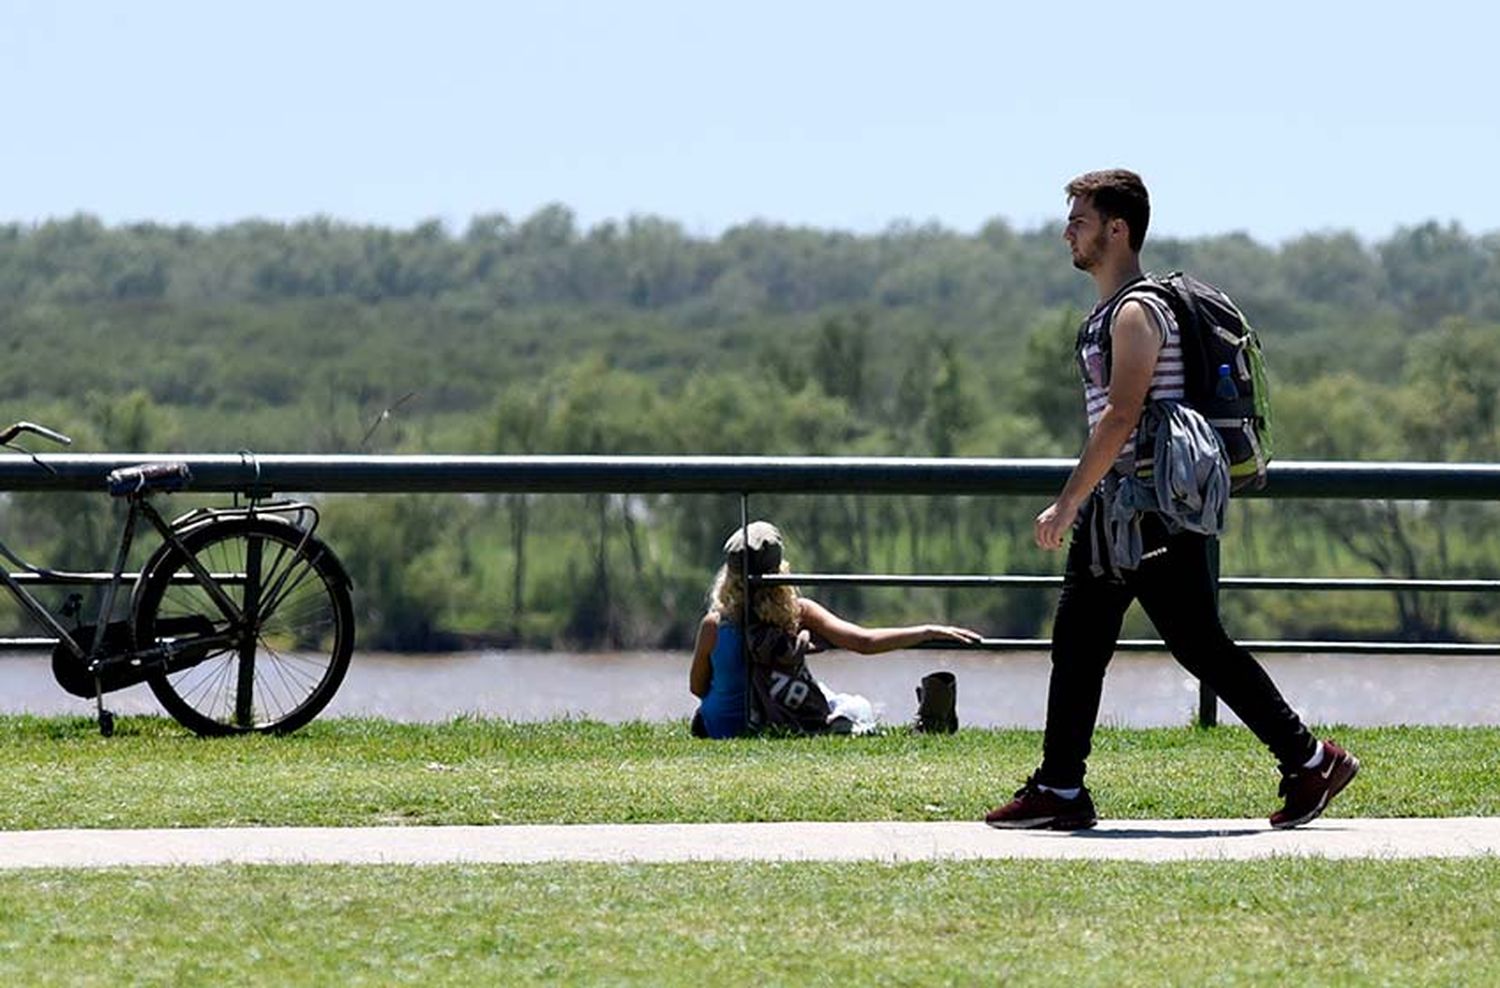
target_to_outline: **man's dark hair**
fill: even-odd
[[[1139,174],[1123,169],[1110,169],[1086,173],[1072,180],[1064,187],[1069,200],[1086,199],[1105,220],[1117,218],[1125,221],[1129,230],[1129,245],[1133,251],[1140,252],[1150,220],[1149,194]]]

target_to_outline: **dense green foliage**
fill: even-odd
[[[1076,454],[1083,424],[1070,350],[1073,326],[1090,301],[1089,281],[1070,268],[1056,228],[1017,231],[998,219],[973,235],[904,225],[870,236],[749,224],[707,239],[650,216],[581,230],[563,206],[524,219],[478,216],[458,235],[433,222],[403,232],[316,220],[290,225],[250,221],[212,230],[146,224],[109,229],[86,215],[34,226],[0,226],[0,415],[42,421],[74,434],[80,450],[304,451],[1032,456]],[[1495,460],[1500,440],[1500,236],[1427,223],[1368,246],[1349,234],[1326,231],[1269,248],[1241,235],[1147,242],[1148,266],[1187,269],[1230,290],[1256,324],[1270,352],[1282,458]],[[420,649],[483,641],[585,646],[680,645],[690,636],[723,534],[739,517],[732,498],[610,497],[384,498],[328,498],[325,533],[355,574],[364,646]],[[1493,577],[1495,514],[1480,504],[1300,504],[1238,504],[1225,550],[1226,573]],[[1029,546],[1033,499],[777,498],[753,504],[790,532],[797,569],[1045,573],[1058,564]],[[1233,629],[1247,636],[1487,637],[1500,633],[1500,611],[1482,600],[1403,593],[1338,600],[1267,594],[1227,600]],[[944,616],[1002,635],[1041,634],[1049,607],[1046,594],[905,594],[853,590],[818,594],[873,622]],[[109,543],[107,507],[88,497],[14,497],[2,504],[0,533],[46,561],[98,567]]]

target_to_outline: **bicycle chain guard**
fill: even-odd
[[[133,632],[128,621],[114,621],[106,626],[103,646],[105,651],[97,674],[102,692],[109,693],[144,682],[159,672],[176,672],[203,661],[212,649],[208,646],[194,647],[191,642],[143,652],[136,652]],[[76,655],[64,642],[54,648],[51,665],[54,677],[60,686],[70,694],[88,699],[96,696],[95,673],[90,670],[89,661]],[[158,621],[158,634],[190,638],[213,636],[216,630],[212,621],[203,615],[190,615]],[[92,644],[97,626],[83,625],[73,632],[75,642]]]

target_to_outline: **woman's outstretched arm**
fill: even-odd
[[[834,647],[865,654],[879,653],[908,647],[926,641],[948,641],[964,644],[972,644],[981,641],[983,636],[973,630],[948,625],[928,624],[899,627],[884,627],[868,628],[844,619],[815,601],[804,597],[799,602],[802,627]]]

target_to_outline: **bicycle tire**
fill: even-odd
[[[244,579],[219,584],[242,613],[255,602],[256,619],[235,625],[194,578],[182,551],[169,546],[149,565],[134,606],[137,647],[144,649],[159,645],[158,625],[171,621],[180,627],[183,618],[212,623],[217,635],[230,634],[234,644],[206,648],[194,655],[190,637],[173,636],[188,657],[146,680],[166,711],[187,728],[204,737],[246,733],[288,733],[307,724],[329,703],[345,676],[353,649],[354,623],[348,578],[328,545],[286,522],[268,518],[239,517],[216,520],[190,530],[181,537],[185,548],[210,572],[242,574]]]

